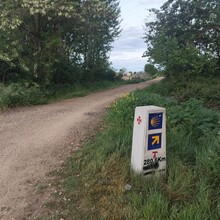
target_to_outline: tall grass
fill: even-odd
[[[220,110],[220,77],[201,77],[191,78],[193,77],[186,78],[185,76],[181,76],[183,77],[165,79],[161,84],[155,84],[155,85],[151,87],[149,91],[165,96],[169,97],[174,98],[180,102],[182,102],[188,100],[193,97],[203,102],[206,107],[215,109]]]
[[[37,84],[29,85],[25,83],[13,83],[8,86],[6,86],[2,84],[0,84],[0,110],[2,109],[6,109],[11,107],[32,105],[43,104],[47,102],[46,95]]]
[[[87,95],[93,92],[102,90],[116,87],[122,85],[128,84],[139,83],[144,80],[139,80],[119,81],[103,81],[92,83],[79,84],[69,85],[51,85],[42,87],[37,84],[33,83],[25,83],[27,82],[19,83],[13,83],[7,86],[0,83],[0,110],[14,107],[19,106],[26,106],[43,104],[54,101],[58,100],[67,99],[75,97],[82,97]]]
[[[112,105],[105,119],[106,127],[97,135],[95,139],[86,144],[84,148],[70,158],[66,163],[63,171],[59,173],[66,200],[54,204],[56,209],[60,211],[56,217],[67,219],[146,219],[152,220],[173,219],[193,219],[219,219],[220,213],[220,165],[219,161],[220,155],[220,117],[219,113],[211,110],[205,109],[200,102],[195,99],[191,99],[178,105],[175,101],[170,100],[158,95],[150,93],[146,90],[124,95],[120,100]],[[165,178],[147,179],[133,174],[130,170],[130,159],[132,139],[133,116],[135,107],[143,105],[157,105],[167,108],[167,174]],[[132,188],[126,191],[125,185],[130,184]]]

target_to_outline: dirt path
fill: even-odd
[[[27,219],[26,208],[37,199],[34,196],[36,188],[46,177],[47,173],[59,167],[68,155],[68,150],[73,150],[69,148],[76,148],[80,141],[89,133],[93,131],[97,122],[101,120],[102,115],[107,105],[119,97],[122,93],[132,91],[138,88],[143,88],[159,81],[161,78],[134,85],[128,85],[102,92],[92,94],[84,97],[67,100],[42,106],[32,107],[29,108],[25,107],[15,109],[0,113],[0,219],[8,220],[11,219]]]

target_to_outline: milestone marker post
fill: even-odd
[[[166,174],[166,112],[165,108],[154,106],[144,106],[142,107],[136,107],[135,112],[134,125],[132,146],[131,167],[136,173],[142,174],[145,176],[150,176],[162,174]]]

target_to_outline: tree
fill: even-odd
[[[85,0],[82,4],[80,14],[82,16],[82,20],[79,23],[79,29],[71,33],[67,40],[71,48],[72,59],[81,59],[78,61],[82,64],[84,75],[84,77],[88,78],[92,81],[101,77],[102,72],[109,68],[108,57],[108,53],[111,49],[111,44],[114,40],[120,33],[120,27],[119,14],[120,16],[119,2],[116,0],[103,0],[99,1],[95,0]]]
[[[120,32],[119,27],[119,13],[120,13],[118,0],[62,0],[58,1],[52,0],[3,0],[0,6],[0,33],[4,34],[0,38],[0,42],[6,42],[0,45],[0,59],[8,62],[17,59],[21,65],[24,71],[32,73],[33,78],[40,82],[50,82],[54,76],[57,79],[61,77],[60,73],[64,74],[61,67],[63,64],[71,74],[76,74],[73,72],[86,72],[86,76],[84,80],[88,78],[88,72],[91,80],[99,79],[99,74],[102,70],[106,70],[109,66],[108,61],[108,53],[111,48],[111,44]]]
[[[154,75],[156,75],[158,71],[156,67],[152,64],[146,64],[144,68],[145,72],[153,76]]]
[[[151,11],[155,13],[156,17],[156,21],[146,23],[145,43],[146,41],[148,48],[145,55],[150,57],[151,62],[159,64],[165,69],[168,75],[171,75],[183,72],[198,71],[198,73],[204,72],[205,67],[210,66],[213,68],[213,62],[217,64],[220,71],[220,56],[219,52],[220,48],[219,34],[220,28],[219,17],[219,1],[215,0],[211,1],[205,0],[200,1],[190,0],[169,0],[158,10],[152,9]],[[183,62],[184,69],[178,66],[178,70],[172,66],[178,55],[179,66]],[[211,13],[215,15],[212,20],[210,18]]]
[[[6,36],[11,42],[16,45],[17,56],[24,64],[24,68],[32,72],[38,78],[45,78],[45,73],[47,70],[47,66],[51,59],[51,54],[55,51],[58,53],[62,53],[61,41],[62,31],[61,25],[68,19],[75,17],[77,1],[65,0],[58,1],[46,0],[37,1],[35,0],[18,0],[16,1],[9,0],[5,1],[2,1],[0,21],[0,30],[14,33]]]

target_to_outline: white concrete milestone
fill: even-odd
[[[154,106],[144,106],[142,107],[136,107],[135,112],[134,124],[133,137],[132,147],[131,166],[133,170],[137,173],[147,176],[157,175],[166,173],[166,112],[165,108]]]

